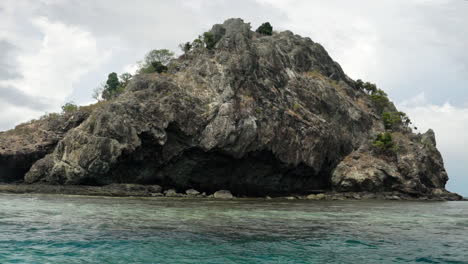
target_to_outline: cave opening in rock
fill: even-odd
[[[141,147],[131,153],[123,154],[118,164],[111,172],[111,182],[150,184],[157,184],[166,189],[175,188],[179,193],[191,188],[209,194],[222,189],[227,190],[238,196],[273,196],[297,194],[305,194],[329,190],[331,186],[329,170],[317,172],[312,168],[303,164],[295,166],[279,161],[271,151],[266,150],[251,152],[240,158],[236,158],[221,150],[205,151],[198,147],[192,147],[191,138],[185,135],[175,126],[170,126],[167,130],[168,139],[164,146],[159,145],[150,134],[143,133],[139,136],[142,141]]]
[[[24,176],[29,170],[34,163],[36,161],[42,158],[46,154],[42,153],[31,153],[33,154],[25,155],[17,154],[16,156],[12,156],[0,157],[0,178],[2,182],[6,183],[10,183],[21,182],[24,180]]]
[[[233,194],[241,196],[263,196],[268,195],[273,196],[295,194],[304,194],[330,188],[330,181],[328,176],[321,177],[316,174],[313,169],[302,164],[295,166],[288,165],[280,161],[269,151],[262,151],[252,152],[241,158],[235,158],[220,151],[213,151],[205,152],[198,148],[193,148],[186,151],[180,156],[166,165],[157,173],[157,177],[162,184],[175,187],[179,191],[183,191],[189,188],[193,188],[204,192],[211,193],[221,189],[230,190]]]

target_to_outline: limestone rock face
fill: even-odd
[[[384,155],[378,154],[373,151],[370,152],[363,149],[359,149],[349,155],[337,166],[332,176],[332,183],[335,189],[342,191],[371,191],[378,192],[398,190],[411,194],[428,193],[446,184],[448,177],[443,165],[442,158],[439,152],[436,148],[434,132],[430,129],[427,133],[417,135],[411,134],[393,133],[394,140],[399,148],[394,155]]]
[[[440,154],[436,149],[433,131],[418,136],[405,129],[395,130],[395,140],[402,147],[391,157],[375,153],[371,143],[385,128],[376,108],[365,92],[357,88],[355,84],[331,58],[320,44],[287,31],[266,36],[253,32],[248,24],[239,19],[231,19],[213,27],[212,32],[218,42],[212,51],[202,47],[195,48],[172,62],[169,72],[164,74],[142,74],[135,76],[122,95],[93,112],[81,125],[68,131],[64,138],[58,138],[43,154],[37,157],[24,179],[27,183],[77,184],[103,185],[113,183],[156,184],[182,192],[191,188],[211,194],[220,189],[229,190],[234,194],[260,196],[270,195],[305,194],[319,190],[356,191],[376,191],[391,190],[415,194],[432,193],[434,189],[444,189],[447,177]]]
[[[83,111],[79,111],[72,114],[58,115],[51,115],[24,124],[18,125],[15,129],[4,132],[0,132],[0,182],[8,182],[23,181],[25,174],[36,161],[42,158],[47,154],[53,151],[58,142],[63,138],[66,132],[82,123],[89,115],[89,112]]]

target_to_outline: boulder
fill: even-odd
[[[182,197],[183,195],[184,194],[176,193],[178,192],[174,189],[171,189],[164,191],[164,195],[167,197]]]
[[[220,190],[216,192],[213,195],[214,198],[219,199],[230,199],[234,198],[234,197],[230,191],[226,190]]]
[[[194,189],[187,189],[185,193],[189,196],[199,196],[200,194],[201,193]]]

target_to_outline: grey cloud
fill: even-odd
[[[250,0],[228,1],[224,0],[218,1],[192,1],[200,3],[197,9],[187,5],[187,1],[177,0],[171,1],[151,0],[129,1],[112,1],[112,5],[106,1],[90,1],[70,0],[62,4],[52,5],[45,9],[37,10],[41,14],[46,15],[53,20],[55,19],[63,22],[83,26],[98,36],[115,36],[136,48],[161,47],[177,48],[178,43],[191,40],[215,23],[219,23],[230,17],[240,17],[253,20],[258,23],[272,17],[282,17],[286,16],[279,10]]]
[[[0,86],[0,101],[8,104],[20,107],[28,108],[28,109],[40,111],[44,111],[48,109],[48,104],[44,98],[39,98],[34,96],[30,96],[19,90],[9,86]]]
[[[22,76],[17,72],[15,68],[15,63],[16,65],[14,54],[15,50],[15,46],[5,40],[0,40],[0,80],[16,78],[18,78]]]
[[[466,93],[466,84],[468,80],[468,54],[465,49],[468,44],[468,29],[467,25],[468,1],[453,0],[435,1],[423,1],[417,0],[400,1],[390,0],[374,1],[364,0],[357,5],[352,1],[331,0],[317,5],[311,4],[311,14],[307,24],[317,28],[320,32],[314,40],[318,41],[330,32],[331,37],[326,38],[324,45],[331,53],[344,54],[351,39],[358,39],[363,34],[353,26],[353,22],[362,21],[368,24],[370,34],[374,39],[371,48],[376,51],[373,57],[361,57],[357,54],[352,56],[352,60],[344,61],[338,56],[332,56],[344,66],[345,71],[352,71],[354,65],[368,63],[369,67],[350,77],[367,79],[378,84],[382,88],[388,91],[392,98],[397,101],[403,101],[424,92],[431,103],[442,104],[448,101],[457,106],[461,106],[468,101],[468,93]],[[325,15],[314,12],[314,6],[327,11]],[[364,47],[368,42],[358,43]],[[314,30],[310,30],[309,34],[314,34]],[[329,20],[325,19],[326,15],[330,16]],[[296,20],[295,25],[299,24]]]
[[[279,9],[250,0],[228,1],[224,0],[210,1],[206,0],[190,1],[190,3],[198,3],[197,7],[187,5],[188,1],[177,0],[168,1],[141,0],[132,2],[120,0],[114,1],[110,5],[105,1],[84,1],[73,0],[37,9],[36,15],[46,16],[52,21],[58,21],[71,25],[76,25],[90,32],[98,38],[98,45],[111,49],[116,52],[106,69],[98,71],[80,81],[76,86],[82,89],[75,89],[73,97],[77,101],[88,101],[93,88],[105,80],[108,73],[114,71],[120,71],[127,65],[142,59],[147,51],[157,48],[167,48],[175,51],[179,51],[178,44],[184,42],[193,40],[216,23],[222,23],[225,19],[233,17],[242,17],[246,22],[251,22],[253,27],[258,26],[260,23],[274,19],[285,19],[286,15]]]

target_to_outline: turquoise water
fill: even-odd
[[[0,195],[0,263],[177,263],[468,263],[468,202],[410,202],[388,201],[339,201],[333,202],[244,200],[224,201],[177,199],[100,198],[66,196],[24,195]]]

